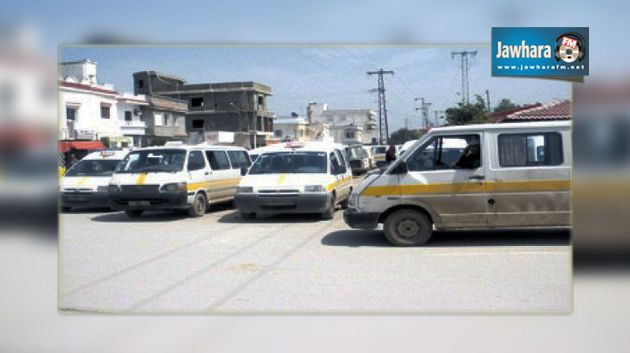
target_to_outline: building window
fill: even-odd
[[[101,103],[100,110],[101,118],[104,119],[109,119],[110,117],[110,104],[107,104]]]
[[[144,80],[138,80],[137,83],[137,88],[139,89],[143,89],[144,87]]]
[[[124,114],[124,120],[129,122],[132,121],[132,112],[130,111],[125,111]]]
[[[205,120],[203,119],[194,119],[192,122],[192,128],[195,129],[202,129],[204,128],[204,124]]]
[[[345,136],[345,137],[349,139],[351,138],[355,138],[355,136],[354,132],[350,131],[346,131]]]
[[[258,105],[262,107],[263,105],[264,107],[264,96],[262,95],[258,95]]]
[[[559,133],[541,133],[537,134],[502,134],[498,136],[499,144],[499,163],[501,167],[545,166],[550,166],[561,165],[563,162],[562,137]]]
[[[155,122],[155,126],[163,126],[164,124],[164,118],[163,114],[159,113],[156,113],[154,116]]]
[[[282,137],[283,133],[283,131],[281,130],[274,130],[274,136],[280,138]]]
[[[76,122],[76,117],[77,109],[73,107],[66,107],[66,119],[74,122],[75,120]]]
[[[191,107],[203,107],[204,104],[202,103],[204,102],[203,97],[193,97],[192,99],[191,97],[190,103]]]
[[[170,114],[168,113],[164,113],[164,126],[171,126],[172,124],[173,123],[169,123],[170,118]]]

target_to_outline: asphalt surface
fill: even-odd
[[[402,248],[391,246],[380,231],[350,230],[343,221],[341,209],[330,222],[309,215],[277,216],[245,221],[231,206],[216,206],[202,218],[159,212],[148,213],[139,219],[128,219],[124,213],[95,210],[61,214],[60,219],[59,308],[65,310],[116,312],[187,313],[191,312],[296,313],[332,312],[347,313],[489,312],[569,312],[572,307],[572,287],[570,235],[568,231],[435,232],[432,240],[424,247]]]

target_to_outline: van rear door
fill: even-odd
[[[570,226],[570,205],[571,201],[570,182],[571,170],[570,139],[569,130],[544,129],[542,130],[526,130],[518,132],[506,131],[492,132],[491,138],[496,142],[491,163],[492,185],[492,200],[494,211],[492,225],[498,227],[559,226]]]

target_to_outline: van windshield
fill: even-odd
[[[363,152],[361,147],[350,147],[346,148],[347,155],[349,159],[359,159],[363,158]]]
[[[75,164],[66,174],[66,176],[111,176],[120,161],[121,160],[82,160]]]
[[[322,152],[274,152],[272,153],[265,153],[260,155],[253,164],[250,169],[249,174],[266,174],[289,173],[327,173],[327,162],[326,153]]]
[[[380,147],[375,147],[374,149],[374,153],[377,154],[385,154],[386,152],[386,147],[384,146],[378,146]]]
[[[116,170],[117,173],[131,173],[154,172],[177,172],[183,170],[186,155],[186,151],[181,149],[161,149],[159,150],[152,150],[136,151],[129,153],[125,159],[120,164]]]

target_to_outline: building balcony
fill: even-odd
[[[120,122],[120,127],[124,129],[125,127],[136,128],[146,128],[146,122],[142,121],[126,120]]]

